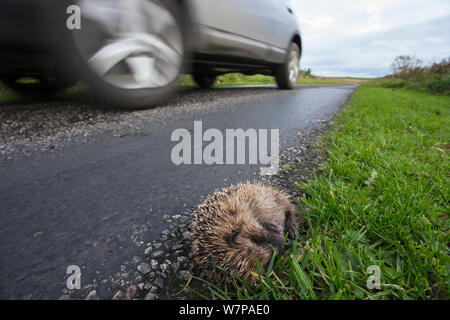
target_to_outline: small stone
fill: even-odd
[[[92,290],[94,291],[91,291],[88,295],[85,300],[99,300],[99,298],[97,294],[96,290]]]
[[[190,279],[191,275],[191,273],[187,270],[183,270],[179,272],[180,278],[185,281],[188,281]]]
[[[160,267],[161,271],[165,273],[169,269],[169,265],[168,265],[165,263],[161,264]]]
[[[144,255],[149,255],[152,251],[152,247],[147,247],[149,248],[146,248],[145,252],[144,250]]]
[[[179,262],[176,262],[171,265],[173,271],[176,272],[178,271],[181,265]]]
[[[189,239],[190,235],[190,233],[191,232],[187,231],[183,233],[183,238],[185,239]]]
[[[140,283],[137,285],[140,290],[143,290],[145,285],[144,283]]]
[[[149,292],[155,293],[158,292],[158,287],[154,286],[151,287]]]
[[[140,263],[137,268],[141,273],[146,274],[150,272],[151,271],[151,267],[148,264],[144,263]]]
[[[182,264],[184,264],[188,262],[188,258],[184,256],[179,256],[181,257],[177,257],[177,261]]]
[[[183,254],[183,250],[178,250],[174,252],[174,255],[178,256],[182,254]]]
[[[94,288],[94,285],[93,284],[89,284],[83,287],[84,290],[88,290]]]
[[[181,215],[174,215],[172,218],[175,220],[177,220],[181,218]]]
[[[162,243],[156,242],[153,244],[153,247],[156,249],[160,249],[162,247]]]
[[[162,234],[165,235],[169,235],[170,234],[170,230],[168,229],[166,229],[162,231]]]
[[[155,279],[154,284],[158,287],[162,289],[164,286],[164,281],[163,279],[158,277],[158,278]]]
[[[157,258],[163,255],[164,255],[165,252],[162,250],[158,250],[154,252],[153,252],[152,256],[153,258]]]
[[[63,295],[59,297],[59,300],[70,300],[71,296],[70,298],[70,295]]]
[[[135,266],[142,262],[142,258],[138,257],[139,256],[134,256],[131,260],[131,264]]]
[[[150,261],[151,267],[154,271],[156,269],[158,265],[158,261],[153,259]]]
[[[145,290],[149,290],[152,286],[152,283],[148,282],[146,284],[145,282],[144,288]]]
[[[180,222],[183,223],[187,223],[189,220],[189,218],[185,216],[184,216],[180,218]]]
[[[172,248],[173,251],[176,251],[181,249],[185,246],[182,244],[176,244],[178,245],[174,245]]]
[[[157,295],[153,293],[149,292],[145,297],[145,298],[143,299],[148,301],[157,299]]]

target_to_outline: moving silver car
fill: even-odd
[[[199,87],[210,88],[218,75],[233,72],[240,72],[247,75],[256,74],[274,75],[280,89],[293,89],[298,82],[302,44],[298,21],[289,0],[78,0],[74,1],[56,0],[27,0],[27,9],[33,3],[40,8],[39,14],[27,13],[32,15],[35,25],[26,30],[26,26],[13,25],[19,21],[26,25],[27,21],[14,19],[10,13],[0,27],[16,31],[21,28],[23,43],[27,34],[45,28],[46,36],[33,47],[52,48],[53,63],[42,64],[43,60],[15,68],[1,52],[9,44],[0,36],[0,77],[15,90],[25,93],[53,93],[78,79],[87,83],[98,100],[109,105],[124,108],[147,107],[168,98],[174,90],[179,74],[191,73]],[[23,4],[24,0],[6,0],[0,4],[6,9]],[[38,82],[19,82],[24,76],[34,76]],[[43,11],[52,12],[52,20]],[[15,15],[23,14],[23,10],[16,10]],[[14,38],[14,45],[22,40]]]

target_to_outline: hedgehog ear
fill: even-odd
[[[292,204],[287,211],[285,213],[285,229],[288,234],[289,238],[294,239],[298,238],[297,237],[297,233],[298,221],[295,208]]]

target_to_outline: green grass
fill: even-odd
[[[271,76],[259,75],[246,76],[242,74],[238,73],[233,73],[229,74],[218,76],[215,84],[216,87],[224,86],[243,85],[271,85],[275,84],[275,79]],[[363,79],[347,78],[316,77],[314,76],[305,76],[302,71],[298,84],[308,85],[313,84],[342,84],[359,83],[363,81]],[[184,87],[197,87],[191,75],[182,75],[179,80],[179,86]]]
[[[306,220],[300,237],[293,248],[286,254],[274,260],[268,270],[260,270],[260,286],[254,286],[237,280],[234,288],[221,288],[210,285],[212,297],[218,299],[415,299],[450,298],[448,293],[450,225],[448,218],[449,178],[450,98],[404,89],[397,90],[378,88],[363,84],[337,119],[333,129],[320,141],[320,147],[328,153],[328,159],[320,171],[307,185],[298,185],[309,194],[308,198],[298,199],[299,211]],[[369,266],[379,266],[381,273],[381,290],[370,290],[367,286]]]
[[[410,77],[405,79],[401,78],[390,77],[386,78],[378,79],[372,82],[371,85],[377,87],[396,89],[399,88],[403,88],[426,92],[436,95],[442,95],[446,96],[450,95],[450,73],[440,74],[434,74],[420,73],[414,77]]]
[[[87,86],[81,83],[77,83],[71,87],[59,92],[54,96],[57,97],[70,97],[76,95],[80,95],[86,93],[87,89]],[[19,95],[8,88],[0,82],[0,102],[3,102],[19,100],[24,98]],[[31,82],[34,80],[26,80],[23,82]]]
[[[222,86],[243,85],[262,85],[275,84],[273,77],[261,75],[246,76],[241,74],[235,73],[228,74],[222,75],[217,77],[216,82],[214,86],[218,87]],[[191,75],[182,75],[179,79],[178,85],[181,87],[197,87],[197,86]]]
[[[16,94],[12,92],[1,92],[0,90],[0,102],[13,101],[19,99],[20,97]]]

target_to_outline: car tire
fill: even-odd
[[[278,87],[285,90],[291,90],[295,88],[297,84],[300,72],[299,66],[300,60],[300,48],[296,43],[292,43],[288,51],[285,63],[279,66],[275,69],[274,73]]]
[[[71,86],[74,82],[76,81],[67,77],[52,77],[41,75],[39,75],[28,77],[20,75],[7,75],[1,77],[2,82],[8,87],[16,93],[24,97],[31,98],[44,98],[52,96],[61,91]]]
[[[204,89],[208,89],[212,87],[213,86],[215,82],[217,77],[214,75],[210,75],[198,73],[194,73],[193,76],[194,80],[198,86]]]
[[[80,66],[80,78],[86,82],[90,88],[92,98],[102,104],[118,109],[129,110],[147,108],[164,101],[172,95],[183,66],[186,51],[184,29],[185,20],[180,6],[176,0],[150,0],[144,3],[151,9],[128,11],[130,18],[124,28],[138,28],[146,22],[146,32],[148,25],[161,23],[164,33],[146,33],[139,29],[135,34],[121,30],[122,38],[115,38],[113,33],[111,39],[105,40],[99,48],[94,50],[94,55],[89,55],[89,51],[101,37],[102,32],[117,28],[117,21],[106,21],[102,14],[95,15],[102,10],[83,10],[93,3],[95,8],[96,0],[79,0],[78,3],[87,17],[80,32],[73,32],[73,42],[77,52],[77,59]],[[112,50],[123,50],[118,54],[129,54],[105,72],[100,70],[108,60],[108,49],[112,55],[116,53]],[[136,14],[142,15],[141,25],[133,26]],[[111,76],[107,73],[114,69],[124,69]],[[170,50],[166,55],[161,53],[163,49]],[[110,44],[115,42],[117,44],[116,49]],[[166,35],[174,38],[165,40]],[[155,15],[151,17],[143,16],[146,14]],[[127,11],[123,10],[122,14],[127,15]],[[99,1],[100,5],[106,1]],[[110,22],[111,29],[107,29]],[[83,35],[83,28],[87,29]],[[131,1],[122,3],[131,4]],[[110,2],[114,5],[119,2]],[[132,51],[135,46],[136,52]],[[99,60],[97,65],[95,59]],[[125,37],[129,34],[130,38]]]

